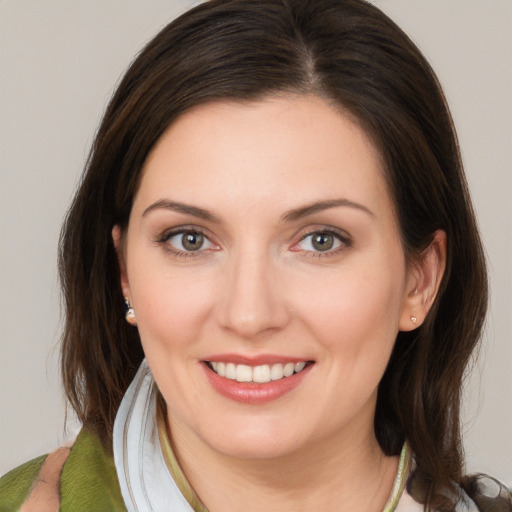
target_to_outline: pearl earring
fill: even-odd
[[[417,317],[413,316],[410,317],[412,323],[415,324],[417,323]]]
[[[131,306],[129,301],[128,298],[125,298],[126,311],[125,312],[125,318],[128,323],[133,326],[136,326],[137,324],[134,310]]]

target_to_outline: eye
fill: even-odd
[[[188,231],[175,232],[168,235],[165,241],[171,248],[177,252],[195,252],[212,248],[213,246],[212,242],[201,232],[188,230]]]
[[[337,249],[351,245],[348,239],[340,234],[329,231],[323,230],[307,234],[302,238],[296,246],[299,249],[303,251],[319,253],[325,253],[336,252]]]

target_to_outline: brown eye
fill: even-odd
[[[311,242],[313,247],[318,251],[327,251],[333,248],[335,240],[333,235],[326,233],[317,233],[312,236]]]

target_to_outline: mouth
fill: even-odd
[[[216,392],[236,402],[253,405],[262,405],[273,401],[285,396],[300,386],[315,365],[315,361],[269,355],[261,355],[257,357],[248,358],[238,355],[225,355],[202,361],[208,382]]]
[[[311,361],[290,362],[284,363],[266,364],[255,366],[251,366],[243,364],[236,364],[231,362],[213,361],[206,361],[206,365],[215,373],[221,377],[241,383],[248,383],[263,384],[286,379],[303,371],[305,368],[314,363]]]

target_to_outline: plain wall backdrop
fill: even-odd
[[[16,465],[54,448],[79,428],[72,420],[67,435],[64,431],[65,409],[58,368],[58,343],[61,326],[56,261],[60,225],[74,191],[100,118],[116,83],[138,50],[167,22],[193,4],[191,0],[72,0],[0,0],[0,475]],[[508,0],[375,0],[416,42],[433,65],[443,85],[457,126],[469,183],[488,256],[491,285],[491,307],[479,361],[467,382],[464,421],[468,471],[485,471],[512,485],[512,345],[510,331],[512,309],[512,2]]]

